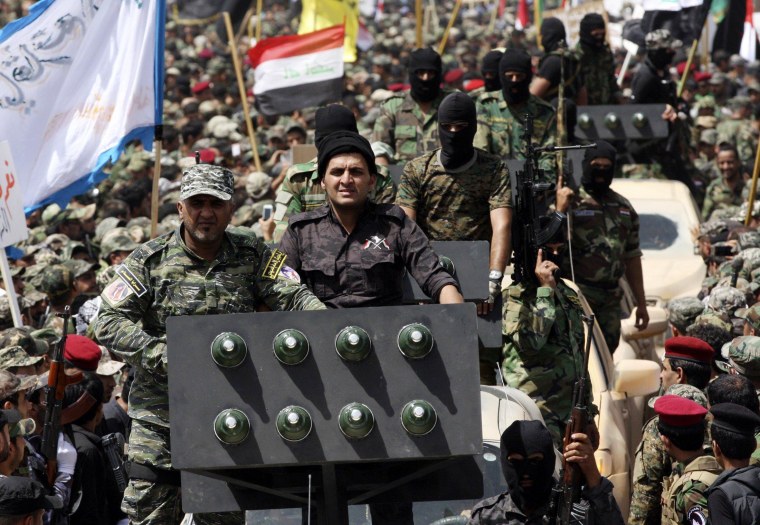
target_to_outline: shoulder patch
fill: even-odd
[[[686,511],[686,520],[689,525],[707,525],[707,519],[705,515],[701,506],[697,505],[692,507]]]
[[[113,305],[117,305],[126,299],[135,292],[128,286],[126,282],[120,278],[114,280],[104,289],[103,294],[106,299]]]
[[[116,268],[116,274],[122,282],[126,284],[129,289],[137,295],[137,297],[140,297],[146,293],[147,289],[143,283],[139,280],[129,268],[122,264]]]
[[[275,280],[284,264],[287,257],[285,253],[278,250],[279,249],[274,249],[271,254],[269,259],[262,272],[262,277],[271,280]]]

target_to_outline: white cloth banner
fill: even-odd
[[[24,240],[29,237],[22,202],[22,191],[21,182],[16,176],[15,166],[8,141],[0,141],[0,247],[3,248]]]
[[[24,189],[23,203],[27,210],[44,202],[56,201],[62,204],[103,178],[101,171],[109,159],[116,160],[128,140],[139,138],[150,143],[155,123],[154,63],[156,52],[156,12],[158,0],[43,0],[32,6],[30,15],[5,27],[0,33],[0,141],[9,140]]]
[[[698,6],[703,4],[703,0],[643,0],[643,9],[646,11],[679,11],[683,9]]]

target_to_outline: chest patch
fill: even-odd
[[[389,250],[390,248],[388,244],[386,243],[385,238],[381,238],[375,235],[364,242],[361,247],[362,250],[373,249],[384,249]]]

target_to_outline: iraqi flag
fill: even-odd
[[[261,41],[249,51],[249,58],[255,74],[254,92],[260,111],[266,115],[281,114],[308,107],[313,107],[339,100],[342,92],[344,64],[343,60],[344,28],[341,24],[329,28],[306,34],[269,38]]]

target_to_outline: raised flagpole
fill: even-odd
[[[159,201],[159,183],[161,168],[163,129],[163,97],[164,75],[164,63],[166,6],[164,0],[157,0],[156,15],[156,38],[154,70],[154,114],[155,122],[153,147],[154,151],[154,167],[151,197],[151,238],[155,238],[157,234]]]

